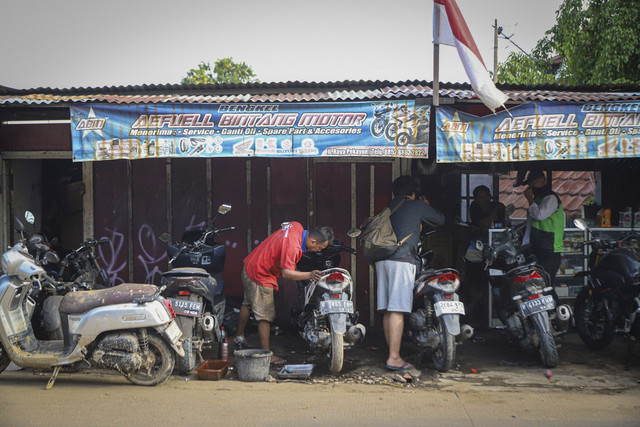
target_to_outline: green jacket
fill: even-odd
[[[530,241],[533,248],[543,250],[549,252],[563,252],[564,228],[564,211],[560,200],[556,193],[551,192],[558,202],[558,208],[552,215],[545,219],[540,221],[532,219],[532,224]],[[542,202],[543,197],[537,197],[534,201],[538,204]]]

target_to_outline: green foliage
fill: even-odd
[[[204,84],[227,83],[246,83],[259,82],[250,66],[243,62],[239,63],[234,62],[231,57],[216,60],[212,69],[210,63],[201,62],[197,67],[188,71],[186,76],[182,79],[181,84]]]
[[[522,54],[511,54],[504,63],[498,65],[498,82],[503,83],[530,84],[555,83],[575,85],[594,84],[592,85],[631,83],[640,83],[640,2],[636,0],[565,0],[556,13],[557,22],[538,43],[530,58]],[[556,54],[563,60],[559,70],[552,66],[551,60]]]

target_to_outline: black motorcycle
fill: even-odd
[[[591,246],[587,271],[578,273],[575,277],[586,277],[586,285],[576,297],[574,308],[576,327],[581,338],[588,347],[597,350],[606,348],[612,341],[616,333],[620,333],[630,344],[629,351],[640,336],[640,263],[640,250],[636,248],[621,248],[622,241],[593,239],[584,242],[583,245]],[[586,223],[582,218],[574,220],[576,227],[584,230],[589,230]],[[639,237],[631,233],[624,240]]]
[[[181,373],[187,373],[196,368],[196,357],[202,361],[202,350],[211,348],[224,340],[224,330],[222,326],[226,303],[223,292],[223,282],[222,278],[226,256],[226,245],[214,241],[215,237],[221,233],[235,229],[236,227],[214,228],[214,222],[218,215],[223,215],[231,211],[231,205],[223,204],[219,208],[216,216],[206,230],[189,230],[184,232],[181,241],[168,245],[167,252],[172,269],[162,274],[161,286],[167,286],[162,295],[171,301],[177,316],[176,320],[183,333],[182,337],[185,356],[177,358],[177,367]],[[167,232],[160,236],[160,240],[167,243],[171,241],[171,237]]]
[[[331,373],[336,374],[342,370],[344,357],[344,349],[352,346],[363,339],[366,333],[365,327],[358,323],[358,312],[354,311],[352,279],[348,271],[339,268],[342,250],[354,254],[355,249],[344,246],[342,241],[334,240],[333,244],[319,252],[305,252],[297,265],[297,270],[309,272],[315,270],[320,270],[323,276],[317,282],[305,281],[297,281],[298,295],[300,299],[301,311],[294,310],[299,332],[311,351],[318,354],[326,354],[329,369]],[[347,233],[349,237],[357,237],[360,233],[360,229],[353,229]]]
[[[71,251],[64,257],[60,263],[60,270],[58,274],[61,281],[72,283],[72,286],[80,290],[85,290],[102,289],[110,286],[105,273],[99,264],[100,257],[94,251],[97,246],[101,244],[106,244],[110,242],[110,238],[103,238],[96,240],[92,238],[88,238],[77,248]]]
[[[552,291],[549,274],[537,263],[535,256],[526,254],[527,248],[519,245],[519,235],[517,230],[508,229],[495,235],[491,246],[484,246],[479,240],[476,244],[478,249],[483,251],[485,270],[488,270],[490,283],[493,289],[499,318],[511,335],[517,339],[522,349],[529,351],[538,350],[544,365],[551,368],[557,366],[559,359],[555,337],[568,331],[571,309],[565,305],[556,306]]]

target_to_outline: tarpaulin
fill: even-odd
[[[478,117],[446,107],[439,107],[436,113],[437,162],[498,162],[636,157],[640,157],[640,101],[583,103],[551,102],[528,103],[493,115]]]
[[[428,158],[428,134],[430,106],[416,106],[414,100],[379,102],[227,104],[138,104],[134,105],[88,104],[71,106],[71,127],[74,161],[91,161],[123,158],[130,159],[157,157],[305,157],[330,156]]]

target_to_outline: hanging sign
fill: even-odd
[[[606,102],[582,103],[552,102],[529,103],[490,116],[478,117],[446,107],[439,107],[436,113],[437,162],[498,162],[636,157],[640,157],[640,101]]]
[[[103,104],[72,105],[71,110],[71,127],[74,161],[91,161],[117,159],[134,159],[160,157],[243,157],[250,156],[273,157],[384,157],[427,158],[430,106],[416,106],[413,100],[380,102],[241,104],[145,104],[125,105]]]

